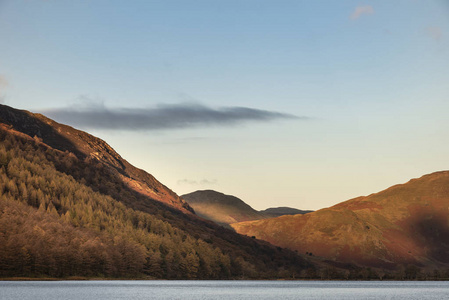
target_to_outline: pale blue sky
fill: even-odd
[[[96,0],[64,1],[0,0],[0,101],[14,107],[51,114],[60,122],[69,123],[104,139],[131,163],[146,170],[179,194],[201,189],[213,189],[238,196],[257,209],[273,206],[289,206],[314,210],[360,195],[365,195],[428,173],[449,168],[449,138],[449,1],[231,1],[106,1]],[[70,114],[103,121],[108,116],[121,116],[124,123],[92,123],[70,119]],[[154,116],[164,116],[154,125]],[[180,120],[172,126],[166,120]],[[286,114],[302,118],[291,119]]]

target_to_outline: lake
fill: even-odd
[[[81,299],[85,300],[140,299],[195,299],[199,300],[214,299],[231,299],[235,300],[246,299],[274,299],[279,298],[283,300],[294,299],[410,299],[449,299],[449,282],[415,281],[411,282],[349,281],[0,281],[0,299],[29,299],[40,300]]]

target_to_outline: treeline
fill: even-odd
[[[218,229],[214,226],[165,207],[127,188],[120,179],[101,163],[91,158],[80,159],[71,153],[55,150],[35,140],[17,136],[1,128],[0,140],[0,276],[48,276],[57,277],[80,276],[128,277],[148,276],[155,278],[184,279],[196,278],[203,279],[290,277],[309,265],[289,251],[261,244],[227,230]]]
[[[437,269],[432,270],[424,269],[412,264],[403,264],[405,265],[400,265],[395,269],[391,270],[375,268],[352,266],[346,269],[337,268],[332,266],[323,267],[319,270],[312,268],[303,270],[300,274],[299,278],[310,279],[331,280],[335,279],[340,280],[449,280],[449,269],[445,270]]]

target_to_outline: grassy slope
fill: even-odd
[[[418,179],[414,179],[405,184],[397,185],[378,193],[353,199],[328,208],[304,215],[284,216],[278,218],[234,224],[232,226],[238,232],[266,240],[274,244],[303,252],[309,252],[326,258],[372,266],[394,267],[398,264],[405,264],[412,263],[431,268],[447,268],[449,260],[449,171],[426,175]]]
[[[262,211],[257,211],[240,199],[234,196],[225,194],[212,190],[200,190],[188,194],[182,195],[182,198],[194,209],[196,214],[202,217],[225,227],[231,228],[230,224],[240,222],[278,217],[279,216],[286,215],[305,214],[310,212],[287,207],[270,208]]]
[[[204,191],[198,191],[180,196],[195,210],[196,214],[223,226],[229,227],[229,224],[238,222],[263,219],[268,218],[266,214],[257,211],[240,199],[231,195],[227,195],[211,190],[206,190]]]

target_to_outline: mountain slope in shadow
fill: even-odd
[[[196,214],[204,218],[212,221],[222,226],[231,228],[229,224],[239,222],[264,219],[276,217],[284,215],[304,214],[310,212],[287,207],[270,208],[263,211],[257,211],[240,199],[234,196],[225,194],[212,190],[201,190],[180,196],[195,210]]]
[[[449,264],[449,170],[426,175],[418,179],[413,179],[407,183],[393,186],[381,192],[364,197],[360,197],[343,202],[334,206],[304,215],[284,216],[272,219],[244,222],[231,225],[237,232],[262,239],[279,246],[296,250],[301,253],[310,253],[332,260],[374,267],[393,268],[399,265],[413,264],[418,266],[430,268],[447,268]]]

